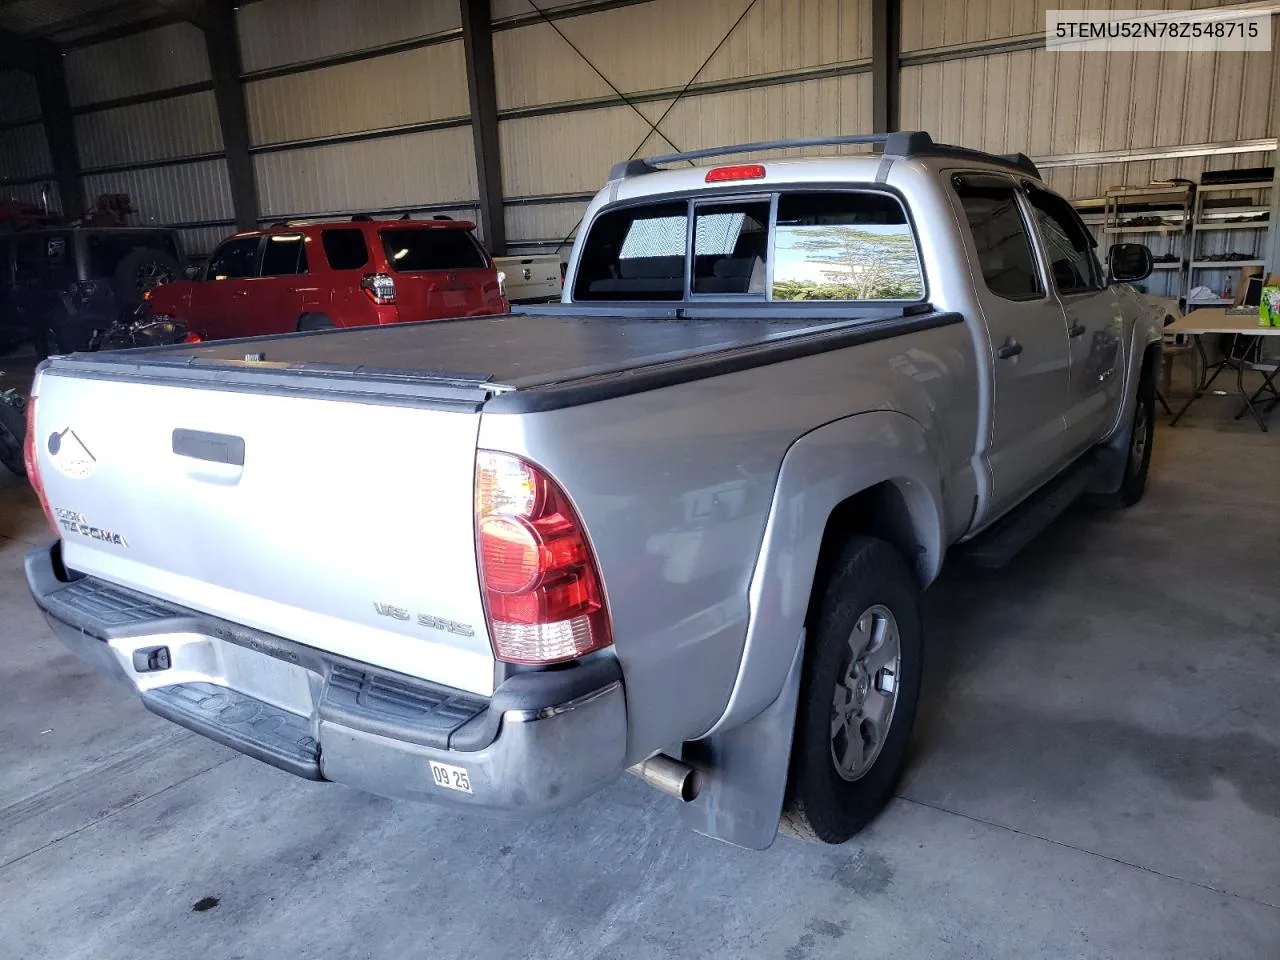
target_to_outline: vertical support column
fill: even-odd
[[[246,103],[241,79],[242,63],[233,5],[218,0],[210,0],[205,6],[201,20],[216,100],[237,229],[242,230],[256,229],[260,215],[255,173],[251,155]]]
[[[85,214],[84,194],[79,172],[79,165],[72,112],[61,54],[52,44],[40,44],[41,48],[33,60],[31,73],[36,81],[44,128],[52,162],[54,175],[59,191],[63,216],[70,220],[78,219]]]
[[[505,255],[506,239],[493,55],[490,0],[459,0],[475,156],[481,231],[486,245],[494,255]]]
[[[872,133],[888,133],[898,131],[899,122],[900,82],[899,47],[900,0],[872,0]]]

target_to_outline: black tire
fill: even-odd
[[[901,554],[886,542],[866,536],[854,536],[844,545],[823,582],[815,585],[793,743],[787,802],[781,823],[784,831],[803,838],[841,844],[868,825],[888,802],[903,771],[919,698],[923,654],[917,583]],[[888,719],[868,768],[851,780],[840,773],[835,755],[846,733],[835,734],[837,685],[848,683],[847,671],[854,658],[851,642],[863,617],[887,610],[897,631],[899,650],[892,687],[896,694],[888,707]],[[878,692],[891,683],[883,669],[867,677],[870,688]],[[863,719],[860,729],[865,736],[870,720]],[[856,693],[847,701],[865,704]],[[881,643],[872,643],[871,652],[881,649]]]
[[[12,403],[4,397],[0,397],[0,464],[22,478],[26,476],[23,454],[23,447],[26,426],[24,409]]]
[[[184,278],[183,268],[176,259],[164,250],[142,247],[129,251],[117,264],[114,275],[115,290],[119,304],[125,308],[133,308],[142,302],[145,293],[156,286]]]
[[[299,319],[297,325],[297,332],[324,330],[331,329],[335,326],[331,318],[324,314],[320,313],[305,313]]]
[[[1154,439],[1156,397],[1155,380],[1148,365],[1144,364],[1138,387],[1131,436],[1126,458],[1124,477],[1120,487],[1115,493],[1096,498],[1099,505],[1109,508],[1120,509],[1132,506],[1142,499],[1147,482]]]

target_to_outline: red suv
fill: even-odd
[[[339,327],[370,325],[502,313],[509,309],[493,261],[475,237],[470,222],[440,219],[427,221],[362,219],[349,222],[280,226],[233,236],[216,248],[200,280],[174,282],[154,289],[149,297],[154,315],[168,315],[186,323],[189,331],[207,340]]]

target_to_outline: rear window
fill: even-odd
[[[359,269],[368,263],[369,254],[363,229],[355,228],[338,228],[321,231],[322,243],[330,267],[335,270]]]
[[[91,278],[105,278],[112,277],[121,260],[135,249],[143,248],[164,251],[180,263],[181,257],[175,237],[171,234],[150,232],[112,232],[86,233],[86,242],[88,254],[88,269]]]
[[[388,263],[397,272],[485,269],[488,265],[485,255],[470,231],[454,228],[431,228],[419,229],[397,228],[381,231],[381,239]]]
[[[901,204],[892,195],[871,193],[837,192],[783,195],[779,198],[775,234],[775,257],[772,300],[868,301],[873,300],[915,300],[924,296],[924,284],[913,235]]]
[[[688,226],[688,203],[679,202],[626,208],[604,213],[595,220],[579,261],[573,296],[579,300],[679,300],[683,298]]]
[[[573,290],[574,300],[681,300],[685,297],[687,262],[693,260],[689,289],[695,297],[745,296],[778,301],[846,301],[919,300],[926,291],[912,227],[900,202],[889,193],[850,190],[779,193],[776,198],[722,199],[707,197],[626,207],[601,213],[592,224],[582,249]],[[690,214],[694,218],[692,258],[688,256]]]

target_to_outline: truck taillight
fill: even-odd
[[[540,469],[512,455],[487,451],[478,452],[475,488],[478,564],[495,658],[509,663],[548,664],[576,658],[612,644],[611,626],[598,568],[579,517],[561,488]]]
[[[23,448],[24,464],[28,479],[36,495],[50,525],[56,535],[60,536],[60,531],[48,502],[39,470],[39,465],[36,449],[36,398],[34,394],[28,401],[26,409],[26,429]]]
[[[388,305],[396,303],[396,287],[394,278],[390,274],[380,273],[364,275],[361,279],[360,287],[370,298],[375,304]]]

